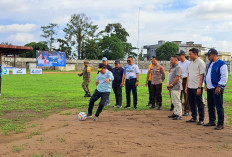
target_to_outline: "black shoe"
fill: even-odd
[[[182,120],[182,117],[181,116],[177,116],[172,119],[174,120]]]
[[[162,108],[162,106],[158,106],[158,110],[161,110]]]
[[[169,111],[173,111],[173,108],[170,108]]]
[[[132,107],[128,106],[125,106],[124,109],[130,109]]]
[[[168,118],[176,118],[174,117],[178,116],[173,113],[172,115],[168,116]]]
[[[224,126],[222,125],[217,125],[217,127],[215,127],[215,130],[220,130],[224,129]]]
[[[183,116],[189,116],[189,113],[184,113]]]
[[[216,126],[216,124],[211,122],[208,123],[203,125],[207,127],[212,126]]]
[[[87,92],[84,96],[84,97],[88,97],[88,93]]]
[[[150,104],[146,105],[146,107],[151,107],[152,105],[153,104]]]
[[[198,120],[197,125],[204,125],[204,122],[203,121],[199,121]]]
[[[186,123],[195,123],[197,121],[193,119],[189,119],[191,120],[186,121]]]
[[[150,109],[155,109],[155,105],[151,105],[153,106],[150,106]]]
[[[134,109],[137,109],[137,106],[134,106]]]
[[[87,97],[91,97],[91,94],[89,92]]]

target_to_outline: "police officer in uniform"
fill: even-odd
[[[78,76],[83,76],[83,80],[84,80],[82,84],[82,87],[86,93],[84,96],[85,97],[91,97],[90,90],[89,92],[88,84],[90,83],[91,67],[88,66],[89,62],[88,61],[84,61],[84,68],[82,73],[78,74]]]

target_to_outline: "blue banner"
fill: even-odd
[[[66,65],[66,54],[65,52],[55,51],[38,51],[36,52],[37,60],[37,66],[54,66],[56,67],[60,66],[65,67]]]

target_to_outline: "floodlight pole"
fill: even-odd
[[[137,64],[138,66],[139,54],[139,32],[140,34],[139,29],[140,24],[139,26],[140,22],[139,19],[140,21],[140,8],[139,6],[138,17],[138,34],[137,47]]]

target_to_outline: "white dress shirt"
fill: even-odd
[[[221,65],[220,71],[221,77],[219,82],[217,83],[224,86],[227,84],[228,76],[228,71],[227,66],[225,63],[222,67]],[[212,62],[209,68],[208,67],[208,71],[206,77],[206,81],[207,87],[208,89],[212,89],[215,88],[212,83],[211,78],[211,73],[213,65],[215,62]]]
[[[189,60],[185,59],[185,61],[183,62],[180,61],[178,62],[180,67],[181,67],[182,71],[182,78],[187,78],[188,74],[188,70],[190,62]]]

